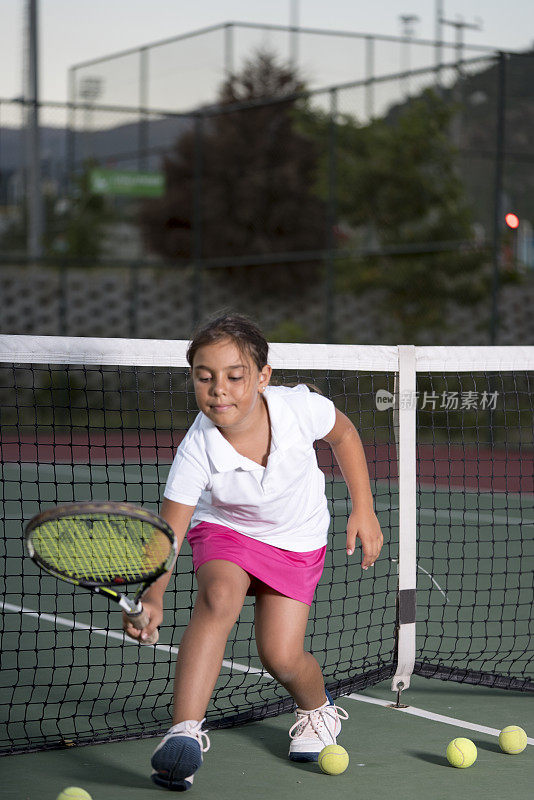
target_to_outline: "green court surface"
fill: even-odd
[[[239,727],[210,732],[211,748],[189,796],[222,800],[303,798],[311,800],[333,793],[336,798],[471,800],[477,798],[525,800],[533,796],[534,746],[517,756],[503,755],[492,732],[466,727],[465,723],[496,730],[513,723],[522,726],[534,743],[534,706],[532,694],[416,678],[402,699],[411,708],[399,712],[380,702],[394,703],[389,681],[366,690],[358,697],[341,697],[336,702],[351,714],[338,741],[350,752],[350,767],[342,776],[324,776],[315,765],[295,765],[287,760],[288,732],[294,717],[288,714]],[[169,724],[173,655],[195,594],[189,547],[180,556],[174,594],[167,599],[180,607],[162,630],[161,646],[153,649],[123,643],[118,612],[101,599],[45,576],[23,555],[20,518],[28,519],[43,502],[69,500],[69,484],[84,485],[83,473],[65,465],[26,465],[24,504],[16,493],[21,482],[17,464],[4,466],[6,554],[10,562],[24,564],[19,574],[7,574],[4,639],[6,650],[0,692],[10,690],[15,673],[19,681],[10,699],[10,734],[22,741],[23,722],[28,733],[38,738],[43,731],[55,741],[92,738],[86,721],[91,715],[104,730],[113,730],[128,721],[158,731]],[[531,656],[532,575],[534,571],[534,498],[528,494],[482,493],[420,486],[418,496],[418,651],[417,660],[490,671],[496,660],[499,674],[528,675]],[[333,520],[333,545],[328,553],[325,578],[318,588],[310,637],[316,653],[329,641],[329,677],[361,668],[351,658],[374,661],[391,656],[394,640],[398,558],[398,496],[395,482],[377,481],[373,488],[386,545],[374,569],[362,574],[357,556],[348,566],[343,546],[348,503],[345,484],[335,480],[328,488]],[[0,757],[0,796],[6,800],[54,800],[61,789],[74,784],[86,788],[95,800],[137,800],[166,795],[151,783],[149,760],[158,738],[135,740]],[[247,600],[216,688],[223,703],[239,703],[261,678],[243,670],[261,667],[252,640],[253,601]],[[100,498],[98,469],[92,469],[92,499],[124,499],[154,508],[165,477],[154,466],[142,467],[102,467]],[[450,768],[445,759],[446,744],[457,736],[468,736],[478,745],[478,759],[471,769]],[[65,498],[54,496],[56,483],[65,488]]]
[[[303,798],[314,800],[332,795],[338,800],[365,798],[408,800],[419,798],[438,800],[498,800],[509,797],[519,800],[531,799],[534,774],[534,747],[531,743],[521,755],[506,755],[501,752],[495,735],[465,728],[463,722],[499,729],[509,724],[520,724],[531,736],[534,732],[534,706],[531,697],[517,693],[415,678],[403,698],[414,709],[458,720],[454,724],[347,697],[336,701],[350,713],[338,742],[348,750],[351,764],[341,776],[323,776],[316,764],[296,765],[287,760],[288,730],[294,718],[289,713],[276,718],[210,734],[211,746],[188,797],[233,800],[252,798],[262,800]],[[135,800],[171,796],[151,783],[149,760],[158,738],[139,741],[99,745],[7,757],[0,760],[0,782],[3,800],[54,800],[61,789],[73,785],[85,788],[95,800]],[[479,758],[470,769],[454,769],[446,763],[445,752],[449,740],[462,735],[475,741]],[[394,701],[388,682],[363,692],[363,698]]]

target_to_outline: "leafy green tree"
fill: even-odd
[[[450,127],[454,109],[430,90],[388,116],[362,126],[349,116],[338,119],[335,127],[337,187],[337,214],[346,231],[345,246],[361,254],[338,262],[338,289],[358,293],[374,290],[383,314],[385,336],[395,332],[413,342],[425,331],[437,331],[446,327],[448,302],[471,305],[483,297],[488,288],[485,266],[487,255],[474,247],[473,218],[456,165],[456,153],[451,142]],[[330,123],[326,115],[312,115],[308,112],[300,118],[304,131],[315,130],[315,135],[324,139]],[[328,164],[323,162],[317,188],[320,197],[327,197]]]
[[[89,174],[94,162],[87,162],[82,173],[75,178],[73,194],[68,198],[58,198],[55,194],[47,193],[43,194],[43,205],[44,227],[43,243],[45,256],[59,256],[97,261],[103,254],[106,227],[113,219],[113,213],[108,202],[104,197],[94,194],[90,188]],[[27,206],[25,202],[20,217],[11,224],[2,237],[2,247],[5,252],[18,252],[25,253],[27,249]]]
[[[88,161],[84,166],[84,170],[75,180],[74,192],[65,205],[64,210],[56,211],[53,218],[48,220],[46,241],[47,251],[51,254],[83,259],[91,259],[97,261],[103,254],[106,226],[112,221],[113,215],[107,199],[91,191],[89,174],[94,164]],[[55,208],[61,207],[61,201]]]
[[[163,168],[166,179],[166,192],[162,198],[145,203],[141,217],[141,225],[145,241],[151,251],[170,259],[215,258],[232,259],[238,257],[241,265],[247,268],[247,283],[261,276],[267,289],[296,288],[313,279],[317,267],[309,263],[275,264],[267,270],[253,267],[246,257],[323,249],[326,237],[324,203],[313,190],[318,160],[317,146],[307,135],[295,130],[293,111],[297,103],[294,96],[305,88],[295,72],[279,64],[272,55],[261,51],[240,73],[227,80],[220,90],[217,107],[203,117],[201,131],[198,122],[177,141],[172,152],[164,159]],[[234,274],[241,280],[244,273],[240,270]]]

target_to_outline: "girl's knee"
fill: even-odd
[[[298,671],[301,665],[301,660],[304,655],[302,651],[291,649],[271,649],[259,648],[259,656],[262,663],[266,670],[281,682],[286,682],[292,678]]]
[[[241,609],[243,601],[241,595],[231,583],[223,579],[215,579],[199,588],[195,608],[199,608],[215,616],[222,618],[237,617]]]

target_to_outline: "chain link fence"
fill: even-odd
[[[375,343],[404,339],[418,343],[531,344],[534,331],[530,309],[534,295],[531,221],[534,217],[534,175],[531,136],[533,54],[494,54],[447,64],[369,78],[321,90],[291,90],[271,98],[238,103],[239,94],[189,114],[105,105],[101,103],[43,104],[39,107],[45,255],[38,259],[27,257],[27,175],[24,131],[28,110],[23,103],[0,101],[0,281],[3,299],[0,330],[11,333],[187,338],[193,325],[207,314],[226,306],[253,314],[273,339]],[[163,172],[166,187],[160,198],[99,194],[90,183],[95,167],[123,171]],[[517,215],[518,229],[504,225],[507,212]]]
[[[100,105],[136,107],[141,113],[152,110],[167,109],[183,113],[213,102],[223,81],[240,71],[246,62],[255,58],[258,52],[269,52],[298,72],[310,90],[319,90],[327,86],[337,86],[360,77],[368,84],[367,100],[368,112],[373,113],[372,83],[379,77],[416,70],[434,68],[436,82],[440,81],[441,64],[462,62],[495,52],[493,48],[481,46],[416,39],[412,36],[400,37],[330,30],[249,23],[227,22],[75,65],[71,69],[69,75],[69,101],[75,105],[98,101]]]

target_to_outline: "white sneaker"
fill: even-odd
[[[332,700],[328,694],[328,700],[324,705],[316,709],[308,711],[296,708],[296,721],[289,731],[291,739],[289,758],[293,761],[317,761],[319,754],[323,748],[329,745],[336,744],[336,738],[341,730],[341,719],[348,719],[348,713],[343,709],[334,705]]]
[[[172,790],[183,791],[191,788],[194,778],[194,774],[202,764],[203,758],[203,753],[209,751],[210,743],[208,736],[202,729],[203,721],[187,720],[171,727],[154,752],[151,761],[153,769],[151,777],[154,783]]]

